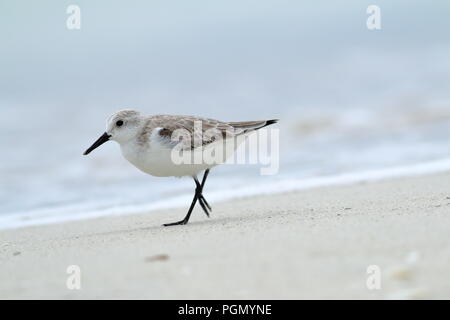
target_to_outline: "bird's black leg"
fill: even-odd
[[[190,207],[187,214],[183,220],[177,222],[165,224],[162,226],[167,226],[182,225],[187,224],[189,220],[191,214],[196,203],[198,199],[198,195],[197,191],[196,191]]]
[[[201,190],[199,198],[199,201],[202,202],[208,207],[209,211],[212,211],[211,207],[208,203],[204,197],[202,193],[205,183],[209,173],[210,169],[206,169],[202,179],[201,188]],[[208,213],[207,216],[209,217]]]
[[[208,218],[211,210],[212,211],[211,207],[204,197],[202,193],[205,182],[209,172],[209,169],[206,169],[202,181],[202,183],[199,182],[195,176],[194,179],[197,187],[198,199],[198,200],[203,210],[207,216]]]
[[[194,177],[194,180],[196,184],[196,191],[198,199],[199,202],[203,210],[207,216],[208,217],[209,217],[209,213],[208,209],[210,209],[209,204],[208,205],[202,194],[202,187],[196,177]]]
[[[196,184],[195,194],[190,207],[187,214],[183,220],[176,222],[172,223],[164,224],[164,226],[183,225],[188,223],[190,216],[197,201],[198,200],[202,208],[207,216],[209,217],[209,213],[208,209],[211,210],[210,206],[204,197],[203,198],[202,191],[207,177],[209,173],[209,169],[207,169],[204,173],[201,184],[198,180],[197,177],[193,177]]]

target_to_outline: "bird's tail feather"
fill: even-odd
[[[245,133],[263,128],[270,125],[278,122],[278,119],[274,119],[270,120],[262,120],[256,121],[236,122],[229,122],[228,124],[235,128],[235,129],[239,129],[243,130],[243,133]]]

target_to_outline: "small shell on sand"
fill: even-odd
[[[411,267],[407,265],[400,265],[402,266],[397,266],[393,268],[389,271],[389,275],[391,279],[406,281],[411,279],[413,275],[413,271]]]
[[[146,257],[145,261],[148,262],[165,261],[167,261],[169,258],[170,257],[166,254],[157,254],[159,255],[155,255],[147,257]]]
[[[405,263],[397,266],[392,267],[389,271],[389,275],[392,279],[405,281],[407,280],[411,280],[414,274],[414,267],[418,262],[420,258],[420,254],[416,251],[412,251],[406,256]]]

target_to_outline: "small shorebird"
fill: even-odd
[[[207,178],[211,168],[224,161],[232,154],[249,133],[277,122],[279,120],[269,120],[238,122],[224,122],[216,120],[191,116],[169,115],[162,115],[144,116],[134,110],[121,110],[110,116],[107,121],[106,132],[85,151],[83,155],[86,155],[107,141],[112,140],[119,143],[123,156],[136,167],[142,171],[153,176],[164,177],[174,176],[176,177],[189,176],[193,178],[196,186],[193,200],[184,219],[178,222],[163,224],[167,226],[187,224],[197,200],[208,218],[211,208],[202,193]],[[202,156],[212,151],[226,151],[222,162],[205,161]],[[184,162],[174,161],[174,155],[183,155],[183,159],[201,159],[201,161]],[[204,171],[201,183],[197,177],[198,173]],[[231,150],[227,150],[227,145],[231,145]]]

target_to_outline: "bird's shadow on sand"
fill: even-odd
[[[127,234],[131,236],[136,236],[136,232],[145,237],[152,235],[164,234],[167,235],[173,233],[183,233],[198,232],[205,228],[216,228],[220,225],[226,226],[224,225],[233,226],[237,226],[243,223],[260,220],[266,220],[271,219],[274,215],[274,211],[266,214],[245,216],[227,216],[221,217],[203,218],[203,220],[190,221],[187,225],[164,226],[161,224],[155,224],[147,226],[123,229],[119,229],[102,232],[90,233],[75,237],[65,238],[68,239],[78,239],[99,236],[111,236],[118,235],[116,236]],[[278,212],[280,217],[295,216],[301,215],[301,212],[286,213]],[[171,221],[160,221],[163,223],[167,223]]]
[[[136,228],[123,229],[107,231],[105,232],[91,233],[81,236],[64,238],[67,239],[77,239],[89,237],[100,236],[106,236],[126,234],[142,233],[142,232],[154,234],[160,233],[183,232],[188,232],[199,231],[199,228],[216,226],[220,224],[224,225],[232,222],[246,220],[238,217],[223,217],[219,218],[213,218],[200,221],[192,221],[185,225],[163,226],[162,224]]]

